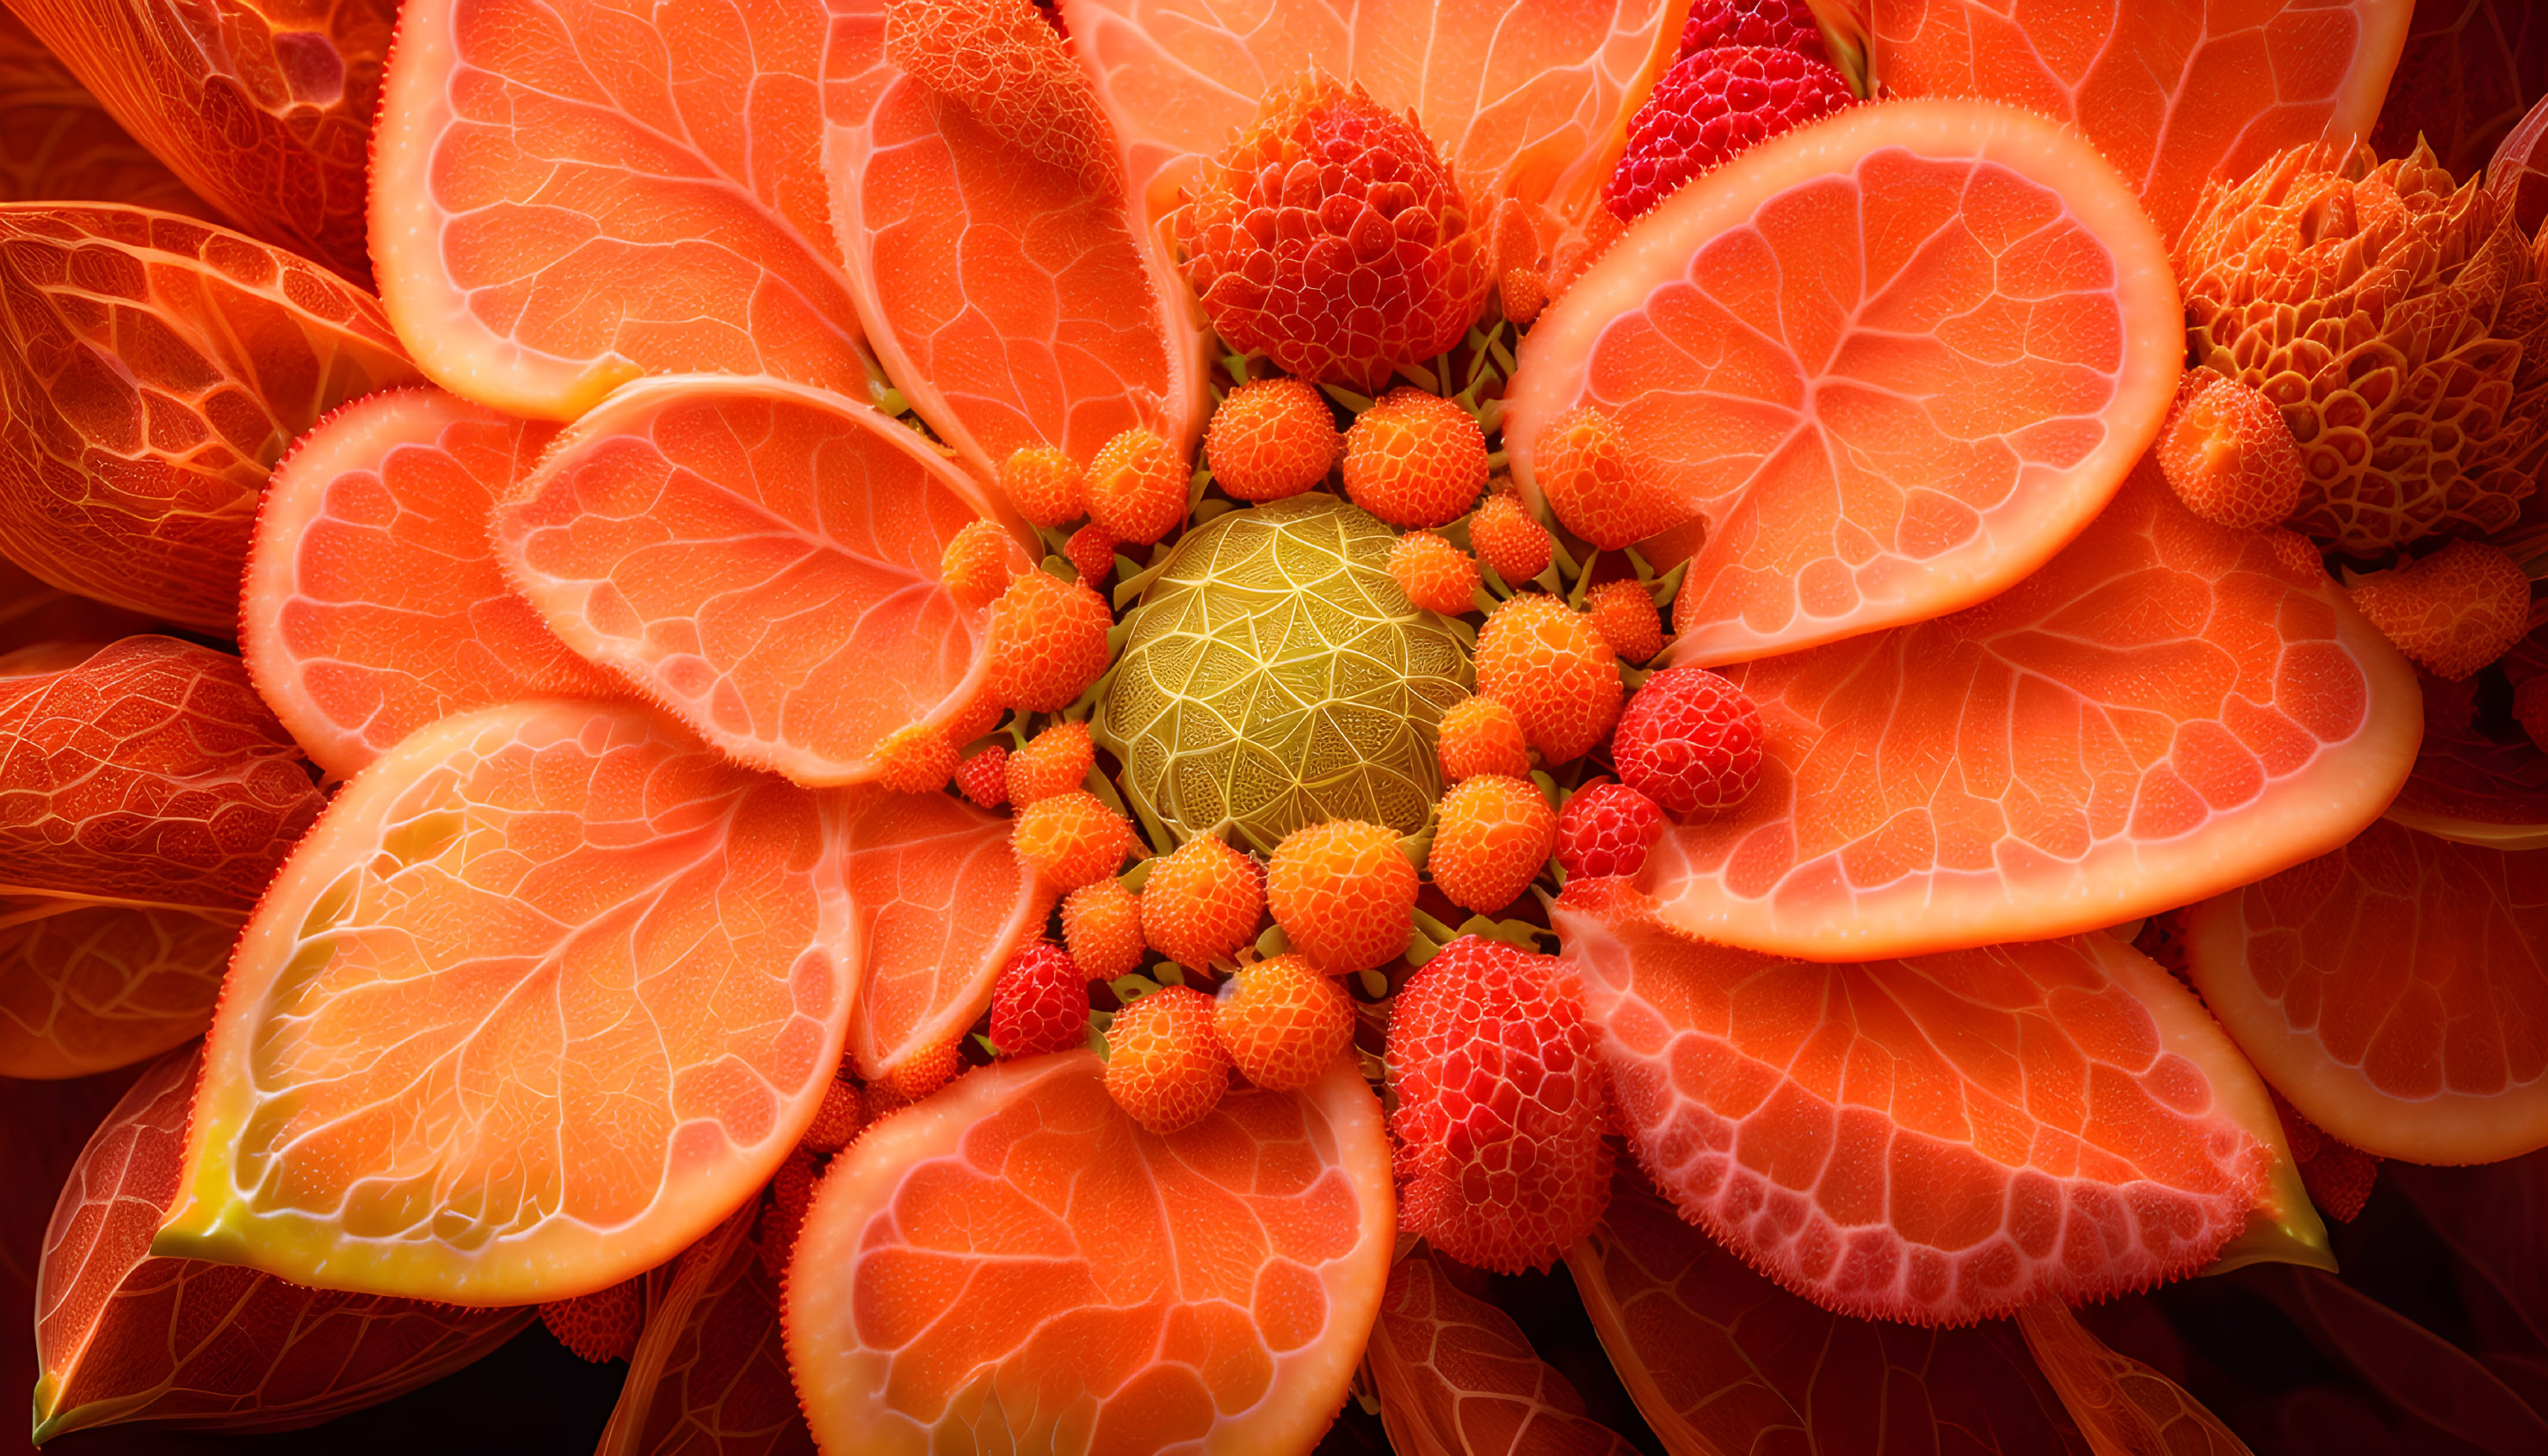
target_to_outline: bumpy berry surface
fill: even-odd
[[[1084,585],[1063,583],[1039,569],[1020,574],[994,605],[989,647],[989,689],[999,704],[1036,711],[1055,711],[1069,704],[1104,672],[1108,662],[1107,635],[1114,621],[1103,596]]]
[[[1639,581],[1623,579],[1596,587],[1586,598],[1586,610],[1600,636],[1623,662],[1644,663],[1663,648],[1662,622],[1650,589]]]
[[[985,747],[964,760],[956,776],[958,787],[968,800],[985,809],[999,808],[1009,801],[1006,773],[1007,749],[994,743]]]
[[[1220,988],[1215,1015],[1216,1033],[1238,1072],[1259,1087],[1277,1091],[1296,1091],[1315,1082],[1350,1042],[1353,1025],[1352,1002],[1334,979],[1320,973],[1299,955],[1287,955],[1246,965]]]
[[[1637,469],[1629,444],[1614,419],[1589,407],[1564,410],[1542,427],[1534,446],[1534,480],[1559,521],[1581,538],[1603,550],[1617,549],[1645,539],[1684,518]]]
[[[917,1102],[933,1093],[954,1077],[960,1066],[959,1037],[950,1037],[944,1041],[925,1046],[890,1072],[882,1084],[903,1102]]]
[[[1094,522],[1080,526],[1065,541],[1064,554],[1078,572],[1080,582],[1092,588],[1102,587],[1114,570],[1116,542],[1106,528]]]
[[[1013,841],[1020,859],[1035,870],[1049,889],[1063,893],[1115,873],[1136,846],[1136,837],[1126,820],[1085,791],[1072,791],[1044,798],[1020,808],[1013,826]]]
[[[571,1352],[592,1364],[626,1359],[632,1354],[644,1321],[643,1276],[590,1294],[544,1304],[539,1309],[541,1323]]]
[[[1372,391],[1401,363],[1431,357],[1458,340],[1478,315],[1493,280],[1482,218],[1473,218],[1459,182],[1417,125],[1320,73],[1268,96],[1253,126],[1211,162],[1175,228],[1188,251],[1187,278],[1222,338],[1235,348],[1262,350],[1285,374]]]
[[[1388,1075],[1399,1102],[1391,1124],[1397,1136],[1402,1227],[1463,1262],[1502,1272],[1545,1268],[1589,1229],[1607,1204],[1611,1156],[1605,1141],[1606,1090],[1593,1052],[1594,1035],[1578,999],[1560,982],[1561,962],[1500,942],[1462,936],[1410,977],[1396,999],[1388,1040]]]
[[[1038,940],[1021,947],[1002,969],[993,987],[990,1039],[1003,1057],[1022,1057],[1083,1046],[1086,1042],[1090,1007],[1086,973],[1069,954],[1047,941]]]
[[[1445,712],[1438,730],[1438,752],[1444,779],[1455,782],[1486,773],[1526,778],[1530,769],[1527,741],[1519,719],[1510,707],[1493,697],[1477,696],[1459,702]]]
[[[1676,816],[1716,811],[1741,803],[1755,789],[1762,774],[1762,723],[1756,707],[1738,686],[1718,675],[1699,668],[1672,668],[1654,675],[1636,693],[1622,713],[1613,743],[1613,760],[1622,781]]]
[[[944,788],[959,768],[958,752],[941,726],[912,724],[893,731],[877,746],[874,756],[879,768],[877,782],[890,791],[905,793],[925,793]]]
[[[1476,561],[1455,545],[1431,531],[1414,531],[1403,536],[1391,550],[1389,572],[1415,607],[1454,616],[1469,611],[1481,580]]]
[[[1503,316],[1517,325],[1525,327],[1533,321],[1546,305],[1549,295],[1546,279],[1538,269],[1526,265],[1505,269],[1499,281],[1500,303]]]
[[[1324,482],[1343,446],[1327,399],[1308,381],[1284,377],[1254,381],[1237,387],[1216,408],[1206,431],[1205,458],[1221,489],[1236,500],[1254,502],[1283,499],[1306,492]]]
[[[774,1175],[769,1188],[769,1200],[762,1212],[759,1243],[764,1266],[774,1279],[784,1280],[817,1177],[811,1150],[800,1145],[790,1151]]]
[[[951,592],[969,604],[980,605],[997,599],[1011,580],[1015,548],[1007,533],[993,522],[977,520],[962,527],[949,542],[942,556],[941,579]]]
[[[1419,888],[1417,873],[1401,849],[1398,832],[1364,821],[1334,820],[1295,830],[1280,842],[1271,857],[1267,884],[1268,905],[1292,946],[1327,974],[1345,973],[1375,967],[1403,954],[1412,925],[1412,910]]]
[[[2456,682],[2502,657],[2525,633],[2530,601],[2528,578],[2501,547],[2468,540],[2455,540],[2405,567],[2368,575],[2347,589],[2354,602],[2406,656],[2437,677]]]
[[[823,1155],[835,1152],[853,1140],[864,1124],[865,1108],[858,1086],[843,1072],[828,1085],[814,1119],[800,1140],[807,1147]]]
[[[1529,591],[1503,601],[1481,629],[1474,663],[1479,693],[1500,700],[1514,711],[1528,742],[1551,767],[1576,760],[1607,736],[1618,714],[1622,683],[1615,655],[1586,615],[1553,596]]]
[[[1702,50],[1728,46],[1773,47],[1791,50],[1828,63],[1828,50],[1806,0],[1698,0],[1691,9],[1680,39],[1679,57],[1685,57]]]
[[[1482,501],[1469,525],[1471,544],[1481,562],[1492,567],[1507,585],[1517,587],[1537,577],[1551,565],[1553,541],[1545,526],[1530,515],[1517,497],[1501,489]]]
[[[1641,870],[1664,822],[1663,811],[1651,798],[1621,783],[1604,779],[1574,794],[1559,813],[1554,842],[1554,855],[1570,879],[1635,874]]]
[[[1062,902],[1061,917],[1065,944],[1083,971],[1092,978],[1110,980],[1141,967],[1146,945],[1142,929],[1139,898],[1112,877],[1095,880],[1070,892]]]
[[[1032,446],[1019,448],[1000,466],[999,483],[1018,512],[1039,527],[1054,528],[1082,514],[1086,508],[1083,474],[1064,452],[1048,446]]]
[[[1482,774],[1463,779],[1441,798],[1427,865],[1436,886],[1457,906],[1481,913],[1497,913],[1518,898],[1550,856],[1557,818],[1541,791],[1529,779],[1502,774]]]
[[[1108,1032],[1109,1053],[1103,1080],[1109,1092],[1129,1116],[1150,1132],[1165,1135],[1191,1126],[1213,1111],[1228,1088],[1230,1062],[1214,1030],[1215,1000],[1186,986],[1170,986],[1142,997],[1117,1014]]]
[[[1053,723],[1039,732],[1006,760],[1007,799],[1021,807],[1082,787],[1094,764],[1094,748],[1086,723],[1068,719]]]
[[[1792,50],[1760,46],[1723,46],[1691,53],[1681,60],[1657,83],[1653,95],[1631,122],[1629,144],[1603,190],[1611,214],[1624,221],[1637,219],[1693,177],[1720,165],[1757,143],[1853,105],[1856,99],[1842,75],[1825,61]]]
[[[1086,188],[1101,192],[1121,190],[1120,173],[1113,159],[1112,135],[1094,95],[1066,51],[1060,35],[1030,0],[888,0],[884,7],[886,55],[926,88],[955,100],[997,136],[1046,164],[1074,172]]]
[[[1142,932],[1149,945],[1184,967],[1203,968],[1255,939],[1264,904],[1262,870],[1255,861],[1215,836],[1195,838],[1152,864],[1139,901]]]
[[[1118,541],[1149,546],[1174,530],[1185,519],[1191,477],[1187,464],[1166,441],[1148,429],[1135,428],[1120,432],[1101,447],[1088,468],[1085,483],[1086,510],[1093,521]]]
[[[2178,497],[2197,514],[2227,527],[2253,529],[2276,525],[2289,518],[2298,506],[2306,483],[2300,450],[2279,410],[2264,395],[2202,366],[2187,372],[2156,448],[2163,475]]]
[[[1405,385],[1393,390],[1356,418],[1346,432],[1341,476],[1349,499],[1366,510],[1402,529],[1444,525],[1468,511],[1488,481],[1491,467],[1483,431],[1476,417],[1453,402]]]

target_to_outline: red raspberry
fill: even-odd
[[[1825,61],[1790,50],[1754,46],[1725,46],[1695,52],[1677,62],[1656,85],[1651,98],[1632,120],[1626,151],[1606,183],[1603,194],[1610,211],[1623,222],[1639,218],[1694,176],[1714,168],[1760,142],[1856,103],[1845,78]]]
[[[1115,540],[1103,526],[1092,522],[1080,527],[1067,538],[1063,552],[1077,570],[1081,584],[1094,588],[1101,586],[1112,573],[1115,565]]]
[[[1041,939],[1018,949],[1000,973],[993,988],[990,1040],[1004,1058],[1024,1057],[1082,1046],[1086,1043],[1090,1004],[1086,976],[1066,951]]]
[[[1702,668],[1672,668],[1656,674],[1628,700],[1612,742],[1613,760],[1622,781],[1675,815],[1729,808],[1745,799],[1758,783],[1762,770],[1762,723],[1755,705],[1734,682]]]
[[[1661,809],[1645,795],[1618,782],[1602,780],[1575,793],[1558,816],[1555,855],[1571,883],[1576,878],[1635,874],[1642,868],[1651,847],[1661,831],[1663,816]]]
[[[956,774],[957,785],[966,798],[984,809],[998,808],[1008,802],[1009,794],[1006,779],[1007,749],[994,743],[964,760]]]
[[[1827,48],[1807,0],[1696,0],[1682,33],[1677,59],[1719,46],[1761,46],[1785,49],[1829,63]]]
[[[1216,837],[1205,834],[1153,862],[1139,900],[1141,923],[1146,943],[1183,966],[1199,970],[1255,939],[1264,904],[1263,871],[1254,860]]]

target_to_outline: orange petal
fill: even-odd
[[[458,395],[522,416],[571,420],[619,385],[649,373],[770,374],[864,400],[869,392],[852,305],[839,268],[820,169],[820,75],[829,20],[821,0],[784,0],[769,6],[635,6],[612,0],[414,0],[404,7],[373,156],[370,225],[384,305],[426,373]]]
[[[904,428],[867,407],[774,381],[675,377],[625,389],[575,424],[494,514],[496,550],[511,580],[571,649],[616,672],[736,759],[816,786],[872,780],[884,771],[874,753],[891,732],[915,723],[946,727],[973,701],[987,677],[988,614],[940,583],[946,544],[966,524],[993,512],[989,500]]]
[[[536,463],[556,428],[507,417],[432,387],[383,392],[339,409],[300,440],[277,468],[263,496],[242,597],[241,651],[260,691],[316,762],[332,776],[349,776],[416,728],[456,713],[533,697],[623,696],[619,682],[572,653],[506,585],[488,538],[488,516],[496,501]]]
[[[2190,976],[2224,1026],[2273,1086],[2324,1132],[2373,1154],[2421,1163],[2491,1162],[2548,1145],[2548,850],[2509,852],[2446,842],[2384,821],[2332,853],[2184,911]]]
[[[1585,1415],[1583,1399],[1561,1373],[1540,1360],[1518,1324],[1504,1312],[1456,1288],[1430,1251],[1418,1247],[1392,1268],[1366,1357],[1391,1447],[1400,1456],[1630,1456],[1635,1449],[1608,1428]]]
[[[67,663],[0,680],[0,886],[176,908],[244,911],[255,903],[291,846],[323,803],[306,760],[253,690],[238,659],[166,636],[137,636],[98,649],[71,649]]]
[[[236,629],[238,581],[259,490],[286,445],[343,401],[415,376],[373,299],[304,260],[226,230],[161,214],[106,205],[0,205],[0,386],[7,421],[0,429],[0,545],[19,565],[58,587],[222,635]]]
[[[1672,935],[1625,889],[1552,910],[1610,1070],[1619,1119],[1644,1165],[1686,1216],[1786,1288],[1840,1313],[1935,1324],[2000,1316],[2040,1298],[2097,1299],[2198,1271],[2261,1210],[2304,1241],[2324,1242],[2289,1163],[2266,1089],[2191,995],[2155,964],[2109,934],[1846,966],[1801,964]]]
[[[783,1307],[789,1360],[818,1443],[882,1456],[956,1446],[1031,1450],[1255,1452],[1308,1450],[1342,1404],[1377,1312],[1392,1250],[1395,1218],[1382,1108],[1360,1076],[1342,1061],[1303,1094],[1232,1091],[1203,1122],[1167,1138],[1144,1133],[1108,1097],[1095,1053],[1071,1051],[972,1070],[933,1097],[870,1127],[826,1172],[798,1243]]]
[[[242,922],[239,914],[133,907],[61,896],[0,895],[0,1076],[47,1078],[76,1077],[133,1064],[200,1036],[209,1025],[230,950]]]
[[[420,1387],[493,1351],[528,1323],[532,1309],[462,1309],[402,1299],[323,1292],[237,1267],[149,1255],[152,1233],[177,1193],[189,1110],[203,1058],[200,1046],[167,1054],[141,1075],[92,1138],[62,1190],[46,1238],[38,1284],[40,1378],[35,1396],[36,1441],[93,1425],[139,1420],[266,1431],[312,1424]]]
[[[852,989],[838,905],[819,882],[825,836],[813,795],[728,764],[666,717],[632,705],[541,701],[462,715],[419,730],[354,777],[329,805],[250,919],[225,987],[189,1139],[185,1184],[154,1250],[241,1263],[309,1283],[473,1304],[558,1299],[600,1289],[670,1259],[755,1193],[815,1116],[839,1058]]]
[[[778,1283],[766,1270],[752,1234],[756,1209],[747,1205],[674,1262],[630,1364],[595,1456],[814,1456],[815,1449],[789,1380],[780,1330]]]
[[[2184,321],[2165,250],[2121,178],[2074,135],[2013,108],[1972,101],[1864,107],[1755,147],[1655,209],[1540,318],[1522,345],[1503,426],[1515,480],[1534,500],[1541,429],[1569,410],[1590,407],[1615,419],[1648,487],[1672,502],[1655,527],[1702,511],[1709,525],[1676,601],[1675,663],[1708,665],[1758,658],[1954,611],[2014,585],[2065,546],[2110,499],[2161,426],[2181,374]]]
[[[120,126],[98,99],[12,14],[0,11],[0,202],[104,200],[218,221],[218,213]]]
[[[2378,115],[2408,32],[2412,0],[2356,0],[2335,6],[2286,0],[2254,4],[2210,0],[2193,9],[2200,24],[2149,25],[2126,0],[2096,0],[2019,19],[1993,0],[1872,0],[1867,37],[1869,79],[1887,97],[1979,96],[2014,103],[2061,124],[2073,124],[2130,180],[2162,232],[2172,238],[2212,178],[2241,176],[2278,150],[2303,142],[2368,135]]]
[[[2097,1452],[2121,1456],[2249,1456],[2248,1449],[2223,1422],[2182,1388],[2144,1363],[2113,1350],[2086,1330],[2063,1303],[2047,1300],[2022,1308],[2015,1317],[2036,1361]]]
[[[1962,613],[1726,671],[1758,704],[1766,730],[1762,785],[1732,814],[1665,832],[1646,878],[1676,928],[1758,950],[1830,960],[1907,955],[2074,933],[2141,917],[2260,876],[2339,845],[2380,813],[2410,770],[2420,730],[2419,697],[2410,666],[2352,607],[2297,536],[2215,527],[2186,511],[2146,459],[2103,515],[2046,568],[1996,598]]]

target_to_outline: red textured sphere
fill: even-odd
[[[1633,695],[1621,715],[1611,748],[1620,780],[1675,816],[1716,811],[1738,805],[1756,788],[1762,774],[1762,723],[1756,706],[1738,686],[1719,675],[1699,668],[1676,668],[1657,673]]]
[[[1718,46],[1760,46],[1786,49],[1829,63],[1829,52],[1807,0],[1696,0],[1684,27],[1677,56],[1682,57]]]
[[[1657,83],[1653,95],[1632,121],[1628,147],[1604,187],[1604,200],[1621,221],[1634,221],[1691,179],[1760,142],[1854,104],[1856,98],[1839,72],[1823,61],[1790,50],[1759,46],[1725,46],[1693,53],[1681,60]]]
[[[1664,813],[1652,799],[1622,783],[1604,780],[1585,788],[1570,797],[1558,817],[1554,855],[1570,879],[1636,874],[1642,867],[1663,825]]]
[[[990,1039],[1003,1057],[1023,1057],[1086,1045],[1090,1006],[1087,979],[1070,954],[1049,942],[1037,940],[1015,953],[994,983]]]

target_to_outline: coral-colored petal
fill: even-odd
[[[988,614],[939,582],[946,545],[964,525],[993,512],[989,500],[910,432],[864,405],[774,381],[699,377],[654,380],[622,390],[568,430],[494,515],[496,550],[509,577],[568,646],[620,675],[734,758],[820,786],[879,777],[876,748],[895,730],[917,723],[943,727],[959,716],[985,684]]]
[[[605,1287],[673,1257],[760,1188],[817,1113],[838,1061],[852,994],[841,904],[823,883],[824,825],[814,795],[725,762],[666,717],[632,705],[544,701],[462,715],[418,731],[354,777],[329,805],[250,919],[226,985],[190,1134],[185,1184],[155,1249],[252,1266],[326,1286],[481,1304],[559,1299]]]
[[[2218,1417],[2183,1389],[2149,1366],[2113,1350],[2087,1331],[2064,1304],[2048,1300],[2021,1309],[2015,1318],[2038,1364],[2097,1452],[2123,1456],[2249,1456],[2246,1445]]]
[[[1072,1453],[1181,1449],[1212,1454],[1308,1450],[1341,1405],[1382,1298],[1395,1225],[1381,1105],[1355,1071],[1341,1061],[1303,1094],[1234,1090],[1196,1126],[1165,1138],[1144,1133],[1109,1098],[1095,1054],[1073,1051],[973,1070],[931,1099],[873,1126],[826,1171],[800,1239],[783,1306],[790,1362],[818,1442],[879,1456],[977,1447]]]
[[[2411,668],[2353,608],[2297,536],[2228,530],[2193,517],[2145,460],[2102,516],[2051,564],[1991,601],[1948,617],[1725,671],[1755,701],[1767,730],[1762,785],[1729,815],[1665,831],[1646,876],[1678,928],[1754,949],[1829,960],[1904,955],[2075,933],[2145,916],[2258,877],[2342,844],[2383,809],[2410,769],[2420,727],[2419,697]]]
[[[788,1375],[779,1322],[779,1289],[752,1235],[757,1207],[747,1206],[686,1251],[668,1269],[595,1456],[813,1456],[815,1449]]]
[[[1509,1314],[1455,1287],[1429,1250],[1418,1247],[1393,1266],[1366,1361],[1379,1396],[1384,1426],[1397,1456],[1629,1456],[1635,1449],[1614,1432],[1586,1415],[1582,1397],[1559,1371],[1541,1361]]]
[[[316,761],[333,776],[349,776],[418,727],[456,713],[533,697],[612,697],[626,692],[616,680],[575,655],[506,585],[487,534],[490,509],[537,461],[556,427],[511,418],[430,387],[381,393],[339,409],[294,446],[264,490],[243,594],[239,642],[261,693]]]
[[[219,221],[218,213],[120,126],[98,99],[13,15],[0,11],[0,202],[104,200]]]
[[[71,1078],[133,1064],[201,1035],[209,1025],[241,915],[109,904],[68,896],[0,895],[0,1077]]]
[[[426,373],[456,394],[522,416],[571,419],[630,379],[663,373],[768,374],[865,400],[868,382],[820,177],[820,80],[828,20],[822,0],[658,7],[617,0],[418,0],[404,6],[373,159],[370,228],[384,305]]]
[[[285,447],[339,403],[416,377],[373,299],[305,260],[228,231],[164,214],[108,205],[15,204],[0,206],[0,545],[16,563],[55,586],[224,636],[236,629],[237,590],[259,489]]]
[[[318,1291],[247,1269],[148,1254],[159,1220],[178,1194],[188,1113],[203,1058],[200,1046],[167,1054],[140,1077],[90,1140],[53,1210],[39,1280],[38,1336],[41,1364],[35,1410],[37,1440],[89,1426],[135,1420],[239,1430],[289,1428],[320,1421],[431,1382],[497,1348],[529,1321],[531,1309],[463,1309],[397,1298]]]

